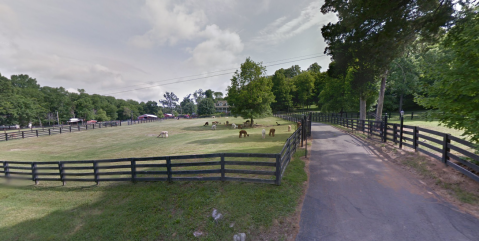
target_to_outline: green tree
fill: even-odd
[[[198,105],[198,115],[210,115],[215,113],[215,109],[214,102],[212,99],[208,98],[202,98]]]
[[[178,117],[179,115],[179,113],[175,110],[173,110],[172,114],[174,115],[172,116]]]
[[[110,120],[107,115],[106,111],[105,111],[101,109],[99,109],[95,115],[96,120],[99,121],[108,121]]]
[[[271,105],[272,109],[277,111],[278,110],[287,110],[292,106],[293,102],[292,103],[291,87],[291,83],[286,77],[284,73],[285,71],[284,69],[280,69],[275,72],[275,73],[271,78],[273,84],[272,89],[273,94],[275,97],[276,102],[273,102]]]
[[[196,109],[197,109],[195,104],[193,102],[189,102],[188,104],[187,102],[183,108],[183,113],[187,114],[191,114],[196,113]]]
[[[254,119],[272,114],[270,105],[276,100],[271,90],[273,85],[271,78],[265,77],[266,68],[262,66],[261,62],[256,63],[249,58],[247,58],[245,62],[241,64],[240,71],[236,71],[231,80],[231,86],[228,86],[228,95],[226,99],[231,107],[231,112],[235,117],[240,116],[246,119],[250,119],[253,127]]]
[[[215,100],[223,100],[223,93],[221,92],[214,92],[213,96],[214,95],[215,96]]]
[[[442,114],[436,114],[442,124],[448,127],[460,130],[464,130],[464,135],[470,135],[472,141],[479,142],[479,83],[478,79],[479,73],[479,17],[477,13],[479,9],[476,7],[475,9],[466,11],[466,16],[457,23],[449,32],[440,46],[443,48],[442,53],[438,53],[437,62],[429,69],[425,72],[436,79],[433,84],[423,86],[425,94],[417,97],[417,102],[427,108],[438,110]]]
[[[160,110],[158,110],[157,114],[156,114],[158,118],[164,118],[164,115],[162,111]]]
[[[303,72],[296,76],[295,76],[293,80],[296,87],[296,95],[299,102],[303,107],[303,109],[305,104],[309,106],[307,102],[311,95],[314,87],[314,82],[315,80],[313,76],[308,72]]]

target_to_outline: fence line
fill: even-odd
[[[55,126],[48,128],[35,128],[23,130],[13,131],[8,132],[0,133],[0,141],[9,141],[18,139],[22,139],[34,137],[47,136],[58,134],[75,132],[105,128],[109,127],[113,127],[122,126],[122,121],[109,121],[105,122],[101,122],[92,124],[74,125],[62,125],[55,127]],[[131,125],[160,121],[163,119],[150,119],[148,120],[133,120],[123,121],[124,124]]]
[[[382,121],[365,120],[361,120],[354,118],[343,118],[340,114],[334,113],[326,114],[314,112],[309,112],[301,115],[309,115],[309,120],[317,122],[327,122],[345,127],[346,128],[366,134],[370,137],[378,137],[384,142],[390,141],[402,148],[403,145],[432,157],[448,166],[452,167],[475,181],[479,182],[479,156],[477,152],[477,146],[472,143],[453,136],[449,134],[414,126],[388,123],[387,115]],[[295,113],[280,114],[288,117],[286,118],[292,118],[301,119]]]
[[[280,153],[273,154],[251,153],[222,153],[195,155],[171,156],[98,160],[66,161],[52,162],[32,162],[4,161],[0,162],[0,178],[26,180],[32,180],[36,185],[40,181],[60,181],[64,184],[70,181],[95,182],[97,184],[104,181],[209,181],[213,180],[220,181],[238,181],[273,184],[280,185],[284,172],[297,148],[303,130],[298,128],[286,141]],[[256,178],[232,177],[226,174],[245,174],[270,176],[270,179]],[[265,167],[274,168],[274,170],[252,170],[229,168],[236,166]],[[233,158],[273,158],[275,161],[238,161]],[[178,168],[198,167],[213,166],[214,169],[196,170],[178,170]],[[187,159],[210,159],[213,158],[220,158],[216,161],[186,162],[181,161]],[[219,174],[216,176],[197,176],[204,175]]]

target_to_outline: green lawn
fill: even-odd
[[[68,183],[63,187],[60,182],[42,182],[36,186],[31,182],[15,185],[0,184],[0,226],[1,240],[101,240],[105,239],[124,240],[186,240],[195,239],[193,232],[200,231],[205,234],[198,240],[230,240],[235,233],[244,232],[253,240],[272,225],[274,220],[280,220],[293,213],[303,190],[303,182],[307,179],[303,163],[298,157],[304,153],[298,152],[286,171],[281,186],[234,182],[140,182],[135,184],[128,182],[101,183],[99,187],[91,183]],[[221,122],[230,121],[240,124],[244,120],[232,118],[219,118],[215,119],[174,120],[111,128],[5,142],[0,143],[0,151],[3,160],[16,161],[54,161],[156,156],[230,152],[278,153],[291,133],[287,131],[287,121],[275,118],[258,119],[254,122],[265,126],[246,129],[251,137],[238,139],[238,131],[222,125],[215,131],[203,126],[204,122],[216,120]],[[225,217],[217,225],[211,218],[212,208],[218,209]],[[272,127],[276,129],[276,137],[261,138],[261,131],[264,127],[267,131]],[[169,131],[169,138],[155,138],[163,130]]]

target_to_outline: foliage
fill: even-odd
[[[212,99],[208,98],[205,98],[201,99],[198,105],[198,115],[210,115],[215,113],[215,107],[214,102]]]
[[[165,99],[160,100],[160,103],[164,106],[162,107],[168,108],[168,111],[173,111],[173,109],[177,106],[179,98],[172,92],[166,92],[163,96]]]
[[[291,92],[292,88],[292,81],[290,81],[286,78],[284,69],[278,69],[275,73],[271,78],[273,86],[272,87],[272,92],[275,97],[275,102],[270,105],[273,110],[288,110],[293,105]]]
[[[266,68],[262,66],[261,62],[257,63],[248,58],[241,66],[240,71],[236,71],[231,80],[231,86],[228,86],[228,97],[226,98],[231,108],[231,112],[235,117],[240,116],[246,119],[250,119],[252,127],[255,118],[263,117],[271,114],[271,109],[270,105],[275,101],[273,93],[271,91],[273,84],[271,78],[265,77]]]
[[[192,102],[187,103],[185,106],[184,106],[182,110],[183,110],[183,113],[187,114],[191,114],[196,113],[197,109],[197,106]]]
[[[179,113],[175,110],[174,109],[172,113],[174,117],[178,117]]]
[[[98,110],[95,116],[95,119],[98,121],[108,121],[110,120],[106,113],[107,112],[101,109],[99,110]]]
[[[158,118],[164,118],[164,115],[162,111],[160,110],[158,110],[158,112],[156,114]]]
[[[431,84],[424,83],[423,89],[426,93],[423,95],[418,95],[417,100],[420,104],[428,108],[439,110],[442,114],[438,115],[440,122],[446,126],[460,130],[464,130],[466,135],[470,135],[473,141],[479,141],[479,83],[478,79],[479,73],[479,19],[476,8],[468,14],[451,29],[442,43],[443,50],[436,53],[437,62],[425,73],[437,79]]]
[[[296,88],[295,89],[295,95],[299,103],[303,106],[306,104],[308,104],[307,101],[310,97],[312,93],[314,86],[315,78],[310,74],[311,73],[306,71],[301,73],[294,77],[293,81]]]

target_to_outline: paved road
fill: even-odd
[[[449,240],[453,241],[466,240],[479,240],[479,220],[472,216],[461,212],[451,205],[438,198],[418,181],[407,177],[408,175],[390,163],[382,161],[358,140],[327,125],[314,123],[312,129],[313,141],[311,155],[309,185],[302,209],[299,233],[295,239],[299,241],[320,240],[420,240]]]

